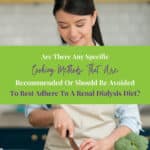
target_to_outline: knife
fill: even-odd
[[[66,136],[68,139],[70,144],[73,149],[74,150],[79,150],[79,148],[77,144],[76,143],[73,138],[69,137],[69,130],[67,130]]]

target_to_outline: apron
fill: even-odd
[[[90,104],[81,104],[73,105],[70,104],[66,105],[52,105],[52,107],[62,108],[69,114],[73,121],[75,126],[74,139],[78,146],[86,139],[88,138],[92,138],[96,140],[103,138],[107,136],[115,129],[116,125],[114,116],[115,110],[115,105],[110,105],[94,104],[96,105]],[[62,139],[59,135],[58,133],[53,126],[51,126],[49,131],[47,137],[44,150],[72,150],[72,149],[68,140],[69,139]]]

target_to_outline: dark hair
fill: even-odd
[[[93,14],[95,10],[95,8],[93,0],[55,0],[53,12],[54,17],[55,16],[57,11],[60,11],[58,10],[62,9],[66,12],[73,14],[80,15],[93,15]],[[98,16],[96,19],[95,25],[93,26],[93,30],[92,35],[93,39],[101,45],[103,46],[104,45],[100,29],[98,20]],[[63,43],[67,43],[66,42],[61,38]]]

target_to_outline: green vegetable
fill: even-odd
[[[148,146],[148,139],[143,136],[137,134],[133,132],[132,132],[126,136],[121,138],[117,141],[116,140],[115,146],[115,150],[147,150]]]

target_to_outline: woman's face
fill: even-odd
[[[67,44],[75,46],[87,46],[94,45],[92,37],[92,27],[95,23],[96,19],[96,13],[95,11],[94,15],[86,15],[82,16],[80,15],[76,15],[64,12],[63,10],[59,10],[56,14],[56,19],[58,26],[58,30],[61,36]]]

